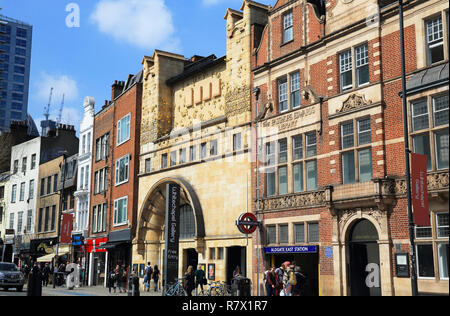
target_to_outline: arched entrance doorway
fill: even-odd
[[[368,219],[361,219],[354,224],[348,236],[348,271],[350,291],[350,296],[381,296],[380,263],[380,255],[378,242],[379,238],[378,233],[374,225]]]
[[[153,264],[157,264],[164,269],[163,265],[164,249],[164,233],[166,205],[166,184],[173,183],[180,185],[180,255],[181,253],[179,265],[180,274],[185,271],[188,265],[192,265],[196,268],[198,261],[198,253],[203,252],[203,247],[205,232],[203,213],[199,200],[192,186],[185,180],[178,178],[165,178],[153,185],[146,197],[138,219],[137,237],[135,243],[136,254],[140,256],[144,262],[150,262]]]

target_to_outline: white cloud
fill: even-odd
[[[34,88],[35,90],[35,102],[39,102],[41,105],[42,111],[40,115],[43,115],[49,101],[50,90],[53,88],[49,114],[51,119],[56,121],[59,116],[59,114],[63,96],[64,94],[64,105],[61,117],[61,123],[73,125],[78,127],[82,118],[82,108],[80,105],[80,109],[70,107],[70,103],[79,102],[78,97],[78,84],[74,79],[66,75],[54,75],[42,72],[39,79],[36,83]],[[44,117],[40,117],[34,120],[40,130],[40,121],[45,119]]]
[[[91,21],[97,25],[100,31],[113,37],[120,42],[126,42],[145,49],[152,49],[159,48],[167,50],[176,50],[178,46],[179,40],[174,37],[175,29],[173,23],[172,14],[165,4],[165,0],[100,0],[97,4],[93,12],[90,17]]]

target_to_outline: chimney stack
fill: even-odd
[[[115,80],[114,84],[112,86],[112,101],[113,101],[123,92],[124,86],[125,83],[123,81],[119,81]]]

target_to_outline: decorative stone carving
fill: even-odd
[[[240,114],[250,110],[250,97],[251,95],[250,88],[246,86],[236,88],[231,91],[227,92],[225,96],[225,113],[228,117]]]
[[[374,103],[370,100],[366,101],[365,96],[354,93],[355,94],[351,94],[347,100],[343,102],[343,105],[341,109],[336,111],[338,112],[336,113],[341,113],[366,106],[371,104]]]
[[[271,210],[292,209],[309,207],[321,205],[325,205],[326,201],[326,196],[325,191],[315,191],[317,192],[298,194],[264,199],[262,202],[262,206],[265,211]]]
[[[428,186],[428,191],[433,191],[448,190],[449,186],[449,173],[447,172],[434,172],[436,173],[428,174],[427,178]],[[396,195],[401,195],[406,194],[406,183],[405,179],[401,179],[396,181],[395,186],[395,191]]]

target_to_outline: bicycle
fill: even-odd
[[[226,282],[221,281],[217,281],[215,282],[210,283],[212,284],[207,284],[210,286],[207,292],[207,296],[230,296],[231,294],[230,288],[228,286]]]
[[[163,291],[163,295],[166,296],[187,296],[187,294],[185,290],[184,289],[183,284],[184,278],[180,278],[182,279],[177,279],[177,282],[173,283],[169,283],[164,286]]]

